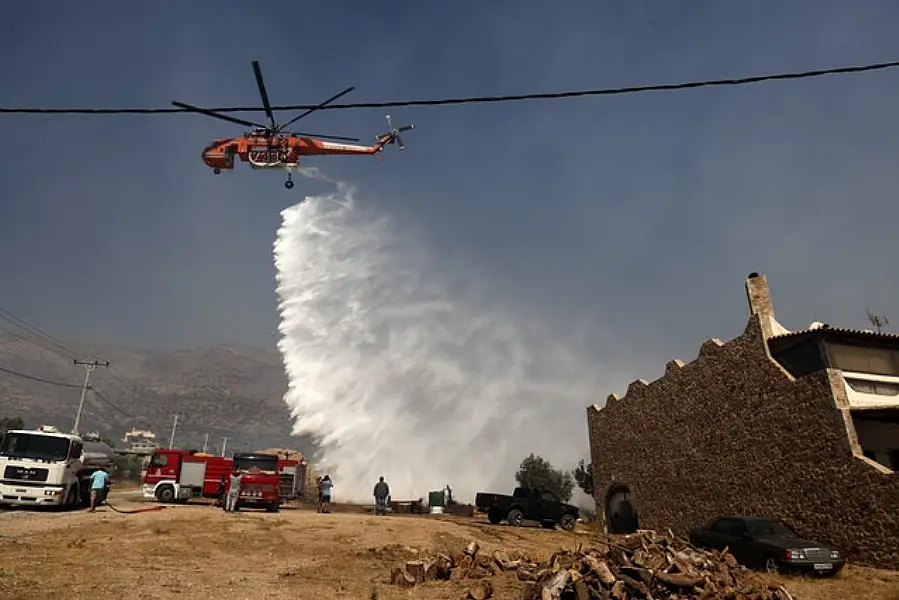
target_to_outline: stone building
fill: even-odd
[[[650,383],[640,379],[630,384],[624,397],[609,395],[605,407],[589,406],[587,416],[597,509],[609,532],[623,532],[636,527],[668,529],[681,534],[719,514],[773,515],[784,519],[803,535],[837,547],[854,563],[899,569],[899,335],[833,328],[816,322],[807,330],[790,332],[777,322],[765,277],[753,272],[745,282],[751,315],[743,334],[724,344],[718,339],[705,340],[693,362],[669,361],[661,378]]]

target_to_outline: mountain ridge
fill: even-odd
[[[226,450],[242,451],[262,447],[294,448],[309,457],[315,450],[312,439],[291,435],[292,417],[283,397],[287,389],[287,380],[278,349],[243,344],[198,346],[168,351],[135,348],[117,344],[97,344],[81,343],[76,347],[0,330],[0,368],[17,374],[0,371],[0,416],[21,416],[29,427],[49,423],[67,431],[73,426],[85,375],[84,367],[73,364],[73,359],[109,361],[109,368],[96,368],[91,375],[91,391],[87,392],[81,427],[82,431],[96,431],[122,446],[124,433],[133,427],[155,431],[159,445],[168,446],[175,413],[179,415],[174,447],[202,448],[207,433],[209,451],[220,452],[222,438],[227,437]],[[22,375],[47,380],[37,382]]]

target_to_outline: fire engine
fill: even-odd
[[[229,477],[235,466],[244,478],[238,506],[259,506],[275,511],[282,503],[296,498],[304,492],[307,464],[305,460],[286,459],[270,454],[253,453],[235,454],[233,458],[217,456],[180,449],[157,449],[152,456],[143,478],[143,496],[164,503],[185,502],[193,498],[215,498],[226,492],[229,486]]]
[[[180,449],[156,449],[153,454],[143,478],[142,489],[144,497],[155,498],[162,503],[181,502],[198,497],[215,498],[221,493],[220,483],[230,475],[232,468],[230,459],[203,453],[198,453]]]
[[[233,458],[233,467],[241,476],[240,491],[236,508],[248,507],[263,508],[271,512],[278,511],[281,503],[280,492],[281,459],[277,455],[257,453],[234,453]],[[227,482],[226,492],[230,490],[230,478]]]

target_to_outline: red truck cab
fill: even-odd
[[[219,496],[222,479],[226,481],[232,470],[232,459],[178,449],[156,449],[152,456],[142,481],[142,490],[144,497],[155,498],[160,502],[184,502],[192,498],[199,497],[213,498]]]
[[[281,503],[280,494],[280,478],[283,462],[277,455],[258,453],[235,453],[232,458],[233,462],[232,467],[241,477],[241,484],[237,508],[248,507],[264,508],[270,512],[278,512]],[[227,478],[227,490],[230,490],[230,478]]]

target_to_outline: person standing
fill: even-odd
[[[90,499],[90,507],[89,512],[95,511],[97,505],[101,504],[104,498],[104,493],[109,484],[109,477],[105,469],[101,468],[91,474],[90,480],[91,484]]]
[[[216,500],[214,506],[219,507],[225,508],[226,500],[226,495],[227,483],[226,476],[222,474],[218,487]]]
[[[386,514],[389,495],[390,493],[388,484],[385,481],[382,475],[374,486],[373,493],[376,501],[375,514]]]
[[[318,512],[323,513],[328,513],[327,506],[330,504],[333,484],[328,474],[326,474],[322,479],[320,485],[320,503]]]
[[[238,505],[241,483],[241,477],[238,469],[234,468],[230,477],[228,491],[225,506],[225,510],[229,512],[234,512],[238,511]]]

